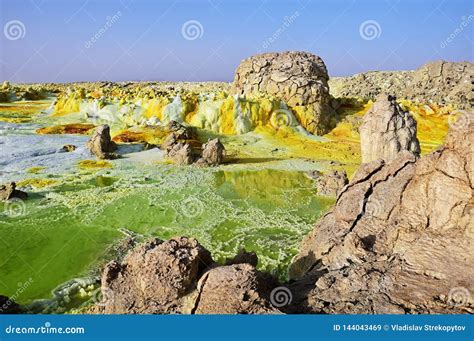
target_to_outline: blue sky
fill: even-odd
[[[132,0],[0,0],[0,79],[15,82],[59,82],[105,80],[119,81],[123,80],[230,81],[240,60],[257,53],[290,50],[304,50],[319,55],[325,62],[331,76],[343,76],[371,70],[391,70],[414,69],[429,61],[443,59],[451,61],[474,60],[474,0],[435,0],[323,1],[243,0],[239,1],[205,0],[172,1]]]

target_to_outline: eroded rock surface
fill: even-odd
[[[194,239],[185,237],[177,237],[165,242],[155,239],[138,245],[121,262],[113,261],[108,263],[102,273],[101,286],[102,300],[90,309],[88,313],[123,314],[150,314],[173,313],[196,314],[277,313],[280,311],[272,307],[268,299],[271,288],[277,283],[272,278],[257,271],[254,266],[248,263],[219,266],[213,262],[210,253]]]
[[[110,131],[110,127],[107,125],[102,125],[97,127],[91,138],[87,143],[87,147],[97,158],[102,159],[114,159],[119,156],[113,152],[117,149],[117,145],[111,140]]]
[[[351,183],[339,194],[335,207],[325,215],[310,234],[305,238],[290,270],[290,276],[298,281],[293,284],[293,290],[299,294],[295,301],[299,306],[296,311],[331,313],[474,313],[473,293],[474,235],[473,211],[474,207],[473,191],[474,173],[472,156],[474,148],[474,120],[465,126],[458,126],[447,135],[445,146],[419,160],[412,154],[405,151],[389,164],[379,160],[361,166]]]
[[[396,158],[399,152],[404,150],[409,151],[418,156],[420,152],[420,146],[416,135],[417,131],[417,124],[411,114],[404,112],[397,102],[395,97],[387,94],[381,94],[377,98],[375,103],[364,116],[362,125],[359,128],[361,145],[362,162],[365,163],[381,159],[385,161],[390,161]]]
[[[225,148],[218,138],[209,141],[202,146],[202,156],[199,162],[210,166],[216,166],[223,163],[225,155]]]
[[[1,185],[0,186],[0,201],[5,201],[15,199],[21,199],[23,200],[27,198],[27,193],[16,189],[16,184],[15,182],[12,182]]]
[[[456,62],[437,61],[429,63],[414,71],[370,72],[358,74],[350,77],[338,78],[331,78],[329,82],[332,95],[336,97],[357,97],[374,100],[381,93],[395,93],[401,98],[425,103],[454,104],[459,108],[469,110],[474,106],[474,96],[472,80],[474,76],[474,64],[470,62]]]
[[[266,278],[251,265],[245,263],[214,268],[203,275],[198,284],[198,297],[196,307],[194,312],[198,314],[273,314],[280,312],[271,305],[268,299],[271,290]]]
[[[298,107],[307,106],[309,110],[302,114],[297,109],[296,116],[302,126],[312,133],[322,134],[327,131],[330,118],[333,113],[330,104],[327,69],[322,59],[310,53],[304,52],[289,51],[280,53],[268,53],[256,55],[242,61],[236,71],[235,77],[230,92],[237,95],[256,96],[267,95],[283,100],[291,107]]]

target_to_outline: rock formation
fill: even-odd
[[[348,182],[348,178],[346,173],[344,170],[340,171],[334,170],[336,171],[331,171],[325,174],[321,172],[317,171],[309,172],[309,176],[315,180],[316,189],[319,195],[334,197],[339,193]]]
[[[302,126],[312,133],[322,134],[327,131],[332,112],[329,93],[327,68],[321,58],[310,53],[293,51],[278,53],[267,53],[254,56],[244,60],[238,66],[230,92],[234,94],[250,96],[258,96],[262,95],[271,96],[283,100],[291,107],[308,107],[304,114],[297,110],[296,116]]]
[[[296,280],[290,287],[299,297],[295,298],[296,311],[329,313],[474,313],[473,295],[474,291],[473,278],[474,253],[472,247],[474,239],[473,198],[474,171],[473,165],[474,135],[474,120],[449,132],[443,147],[419,160],[409,151],[402,152],[390,164],[379,160],[361,166],[348,186],[339,194],[335,207],[325,215],[310,234],[305,238],[290,270],[291,279]]]
[[[220,164],[224,161],[225,153],[225,148],[218,138],[209,141],[202,146],[202,158],[197,162],[207,165],[212,166],[216,166]]]
[[[193,163],[195,159],[192,147],[191,148],[190,144],[181,142],[174,143],[168,152],[168,156],[178,165],[189,165]]]
[[[89,310],[90,313],[125,314],[148,313],[146,314],[167,313],[210,314],[263,313],[280,313],[277,309],[273,308],[268,300],[271,285],[275,282],[255,269],[251,264],[238,264],[219,266],[213,262],[210,253],[194,239],[183,237],[177,237],[165,242],[155,239],[139,245],[128,254],[121,262],[113,261],[107,264],[102,274],[101,289],[103,299]]]
[[[93,135],[89,141],[88,140],[87,146],[90,150],[97,158],[102,159],[114,159],[119,156],[113,152],[117,149],[117,145],[111,139],[110,133],[110,129],[108,125],[102,125],[97,127]]]
[[[416,122],[408,112],[404,112],[397,102],[395,97],[381,93],[372,107],[364,116],[363,122],[359,129],[360,134],[362,161],[364,163],[370,162],[379,159],[390,161],[397,157],[399,152],[405,150],[409,151],[418,156],[420,152],[420,146],[416,135],[417,131],[417,127]]]
[[[16,189],[16,184],[15,182],[12,182],[1,185],[0,186],[0,201],[5,201],[15,199],[21,199],[23,200],[27,198],[27,193]]]
[[[407,99],[423,103],[454,104],[460,109],[468,110],[474,106],[474,95],[472,79],[474,72],[474,64],[470,62],[461,62],[457,63],[442,61],[428,63],[415,71],[373,72],[361,73],[351,77],[339,78],[330,78],[329,83],[332,95],[336,97],[359,97],[366,100],[373,100],[381,93],[396,93],[401,99]]]

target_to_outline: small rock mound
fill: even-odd
[[[0,295],[0,314],[17,314],[21,313],[21,307],[13,300],[6,296],[2,295]]]
[[[234,264],[236,265],[223,266],[215,268],[207,272],[200,280],[198,286],[198,296],[197,304],[194,310],[195,314],[275,314],[280,312],[276,308],[272,307],[268,299],[271,290],[262,274],[257,271],[254,267],[248,264]]]
[[[405,150],[409,151],[418,156],[420,152],[420,147],[419,142],[416,136],[417,130],[416,122],[409,112],[404,112],[397,102],[395,97],[384,94],[380,94],[371,109],[365,114],[363,122],[360,128],[360,134],[362,158],[362,162],[365,163],[380,159],[390,161],[397,157],[399,152]]]
[[[91,138],[87,143],[87,147],[97,158],[102,159],[114,159],[119,156],[113,152],[117,149],[116,143],[111,140],[110,131],[110,127],[107,125],[102,125],[97,127]]]
[[[209,141],[202,146],[202,158],[197,162],[207,165],[212,166],[216,166],[223,163],[225,155],[225,148],[218,138]]]
[[[9,182],[11,183],[7,183],[0,186],[0,201],[5,201],[15,199],[19,199],[23,200],[27,198],[27,193],[16,189],[16,183],[14,182]]]
[[[238,67],[235,76],[230,92],[237,95],[256,96],[267,95],[283,100],[291,107],[306,106],[311,107],[307,115],[297,115],[300,124],[310,132],[320,134],[327,131],[330,117],[332,113],[330,106],[330,100],[327,69],[322,59],[310,53],[290,51],[279,53],[268,53],[256,55],[242,61]]]

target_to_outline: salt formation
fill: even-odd
[[[365,163],[380,159],[387,161],[395,159],[400,151],[409,151],[418,156],[420,152],[420,146],[417,137],[417,127],[416,122],[410,113],[403,111],[396,101],[396,97],[385,94],[380,94],[372,107],[365,115],[360,130],[362,162]]]
[[[300,123],[305,129],[312,133],[321,134],[327,132],[333,111],[330,106],[330,100],[327,69],[321,58],[310,53],[289,51],[281,53],[267,53],[253,56],[242,61],[237,69],[231,90],[232,94],[244,95],[252,97],[269,96],[277,98],[286,102],[290,108],[293,108]]]

